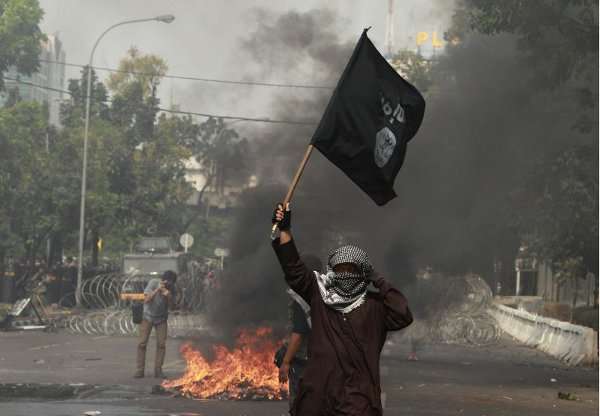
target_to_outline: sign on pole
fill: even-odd
[[[215,256],[219,257],[220,259],[220,269],[223,270],[224,264],[224,257],[230,256],[229,255],[229,250],[225,248],[216,248],[214,252]]]
[[[194,242],[192,235],[188,233],[185,233],[180,236],[179,242],[183,248],[187,254],[188,248],[192,246]]]

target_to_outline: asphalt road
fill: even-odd
[[[405,360],[409,348],[401,340],[387,346],[382,357],[382,383],[386,415],[476,415],[481,416],[598,415],[598,368],[569,368],[542,353],[505,340],[491,347],[470,347],[454,345],[426,345],[416,362]],[[96,410],[105,415],[128,415],[277,416],[287,414],[287,402],[250,402],[207,400],[199,401],[148,394],[152,386],[159,383],[155,378],[133,379],[136,342],[135,338],[77,336],[64,333],[13,332],[0,334],[0,383],[82,383],[114,386],[98,394],[85,398],[62,400],[8,399],[0,397],[0,416],[39,415],[82,415],[85,411]],[[168,339],[165,373],[174,377],[183,372],[184,364],[177,351],[182,340]],[[558,399],[558,392],[570,393],[578,399],[574,401]],[[147,360],[152,364],[154,346],[151,338]]]

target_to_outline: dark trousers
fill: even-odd
[[[298,396],[300,380],[306,366],[306,360],[299,359],[295,359],[291,362],[288,376],[289,398],[289,405],[291,409],[295,399]]]
[[[137,372],[144,373],[146,350],[147,344],[153,327],[155,328],[156,340],[156,352],[154,369],[155,373],[161,372],[166,350],[167,328],[167,321],[156,324],[144,319],[139,326],[139,342],[137,352]]]

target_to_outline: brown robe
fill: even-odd
[[[412,321],[412,315],[403,294],[394,288],[381,277],[375,282],[375,286],[379,289],[379,293],[369,292],[365,303],[347,314],[343,314],[326,305],[322,300],[314,272],[308,270],[300,260],[294,241],[281,245],[278,239],[272,243],[283,270],[287,284],[311,305],[312,332],[308,348],[309,360],[301,380],[299,394],[293,405],[291,412],[292,416],[377,416],[382,415],[379,369],[380,352],[385,342],[387,331],[397,330],[407,327]]]

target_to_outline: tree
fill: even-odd
[[[20,102],[11,107],[0,109],[0,224],[0,263],[3,264],[4,255],[21,256],[33,260],[44,242],[57,225],[59,220],[55,201],[51,192],[56,185],[57,178],[53,175],[54,165],[46,146],[54,132],[49,129],[47,121],[47,110],[44,105],[28,102]]]
[[[454,25],[446,35],[447,39],[463,39],[470,30],[489,35],[508,33],[516,36],[519,47],[527,64],[531,68],[530,81],[540,88],[551,89],[567,84],[572,91],[572,96],[580,105],[583,114],[576,120],[576,127],[587,132],[597,128],[598,98],[598,0],[533,0],[529,1],[513,0],[505,0],[500,2],[487,0],[461,0],[453,19]]]
[[[432,63],[424,58],[420,53],[409,50],[403,50],[392,56],[391,64],[401,75],[405,77],[423,93],[427,92],[433,83],[431,72]]]
[[[117,72],[112,73],[109,77],[107,84],[108,88],[115,94],[125,94],[132,84],[137,84],[141,86],[142,98],[147,99],[154,96],[157,88],[168,69],[166,61],[158,56],[150,54],[146,55],[141,53],[136,47],[132,47],[127,51],[127,56],[120,61]]]
[[[79,126],[83,126],[85,114],[87,87],[87,78],[88,68],[86,65],[81,71],[81,79],[70,79],[68,82],[68,88],[70,100],[61,103],[60,115],[62,124],[69,127]],[[91,74],[92,77],[90,95],[90,119],[100,118],[106,120],[109,118],[108,94],[106,87],[99,81],[96,73],[92,69]]]
[[[130,140],[136,145],[152,137],[159,103],[157,92],[161,80],[168,68],[167,63],[160,57],[150,54],[142,54],[137,48],[133,47],[128,50],[127,56],[119,62],[119,72],[113,73],[109,78],[107,84],[110,91],[113,95],[112,112],[112,117],[115,122],[129,129]]]
[[[203,197],[206,190],[212,187],[222,194],[226,183],[235,179],[246,178],[249,167],[248,161],[249,147],[246,138],[241,138],[233,128],[227,127],[223,119],[211,118],[197,126],[196,135],[190,143],[190,147],[193,157],[198,164],[200,171],[205,179],[203,186],[198,195],[196,205],[188,220],[184,224],[182,232],[187,231],[194,221],[201,220],[201,215],[204,211],[204,202]],[[206,221],[203,221],[207,227]]]
[[[518,225],[528,245],[536,255],[551,262],[556,270],[573,270],[575,262],[585,269],[598,275],[598,196],[598,176],[594,173],[598,171],[597,148],[590,146],[577,146],[541,161],[536,165],[520,190],[514,195],[518,214]]]
[[[161,115],[157,117],[158,107],[157,90],[159,78],[146,79],[145,73],[127,77],[114,84],[113,99],[109,101],[107,90],[93,72],[90,114],[85,227],[86,250],[91,248],[93,265],[98,259],[97,241],[102,238],[113,253],[121,253],[140,237],[151,235],[177,236],[193,223],[197,209],[187,206],[192,189],[186,178],[186,162],[193,154],[207,166],[219,166],[214,172],[229,176],[243,164],[239,161],[245,157],[245,139],[240,139],[234,130],[226,127],[221,119],[198,124],[190,117]],[[85,101],[86,67],[79,80],[69,80],[70,100],[61,105],[62,128],[58,133],[48,126],[45,105],[15,100],[10,107],[0,109],[0,263],[6,253],[34,258],[47,238],[52,237],[58,247],[76,248],[79,218]],[[126,61],[147,59],[136,52],[126,57]],[[148,61],[153,64],[161,61],[156,57]]]
[[[499,2],[484,0],[462,0],[455,15],[453,28],[447,33],[447,38],[463,39],[472,31],[492,36],[506,34],[515,38],[523,60],[527,67],[523,74],[532,86],[545,94],[548,100],[560,102],[566,108],[569,101],[577,103],[578,114],[572,118],[573,136],[570,143],[557,150],[548,146],[539,148],[537,162],[513,195],[512,201],[518,229],[522,239],[540,257],[551,262],[555,271],[564,276],[581,277],[584,269],[598,274],[598,90],[598,2],[593,0],[534,0],[530,1],[510,0]],[[581,140],[575,140],[576,132],[583,133]]]
[[[172,129],[162,127],[160,122],[156,123],[156,89],[159,81],[153,80],[153,89],[148,97],[141,94],[143,75],[121,80],[109,107],[106,89],[93,73],[88,160],[88,176],[86,212],[86,240],[92,249],[92,263],[96,265],[98,256],[97,243],[101,236],[108,236],[108,244],[123,249],[139,237],[159,233],[171,233],[176,226],[170,221],[179,217],[170,212],[174,206],[185,202],[189,188],[184,179],[184,161],[189,155],[185,141]],[[62,176],[69,176],[69,172],[81,172],[81,138],[83,134],[83,116],[85,96],[82,86],[86,85],[87,70],[83,70],[81,80],[70,80],[69,85],[72,99],[61,108],[64,128],[61,137],[61,147],[55,150],[66,159],[59,172]],[[65,204],[66,211],[79,206],[77,199],[71,198],[71,202]],[[75,229],[75,224],[66,220],[65,229],[71,228],[71,234]],[[131,55],[124,60],[146,59],[138,54]],[[74,196],[78,194],[77,188],[71,188],[70,195]],[[155,124],[158,130],[155,135]]]
[[[15,66],[18,73],[30,74],[36,71],[39,65],[39,57],[41,50],[41,42],[46,39],[39,26],[43,13],[37,0],[0,0],[0,92],[4,89],[3,75],[11,66]]]

